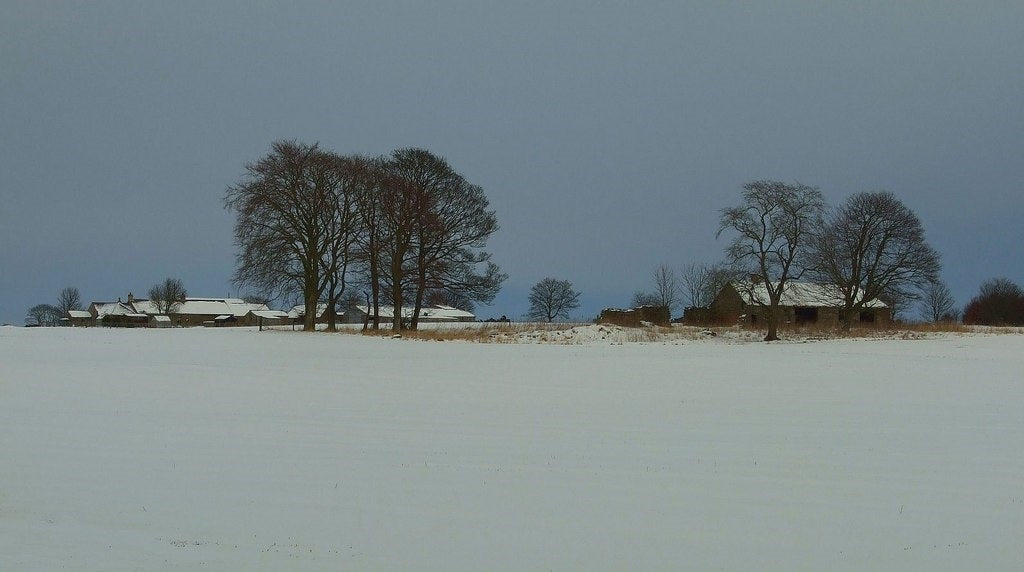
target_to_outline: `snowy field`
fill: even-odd
[[[616,344],[598,337],[581,344],[483,344],[230,329],[151,330],[33,329],[0,327],[0,570],[1024,570],[1024,335],[945,335],[923,340],[850,340],[765,344],[722,339]]]

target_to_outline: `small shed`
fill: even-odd
[[[68,310],[66,318],[68,321],[68,325],[75,327],[87,327],[96,325],[95,317],[87,310]]]
[[[152,315],[150,321],[150,326],[156,328],[168,328],[172,326],[172,322],[170,316],[159,314],[161,315]]]

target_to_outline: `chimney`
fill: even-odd
[[[135,299],[131,291],[128,294],[127,300],[129,304],[133,303]]]

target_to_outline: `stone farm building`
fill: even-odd
[[[248,303],[236,298],[186,298],[184,302],[178,303],[165,315],[158,311],[157,305],[149,300],[134,298],[130,293],[126,301],[106,302],[92,302],[88,310],[95,324],[107,327],[166,327],[170,325],[181,327],[197,326],[226,325],[253,326],[274,319],[279,320],[285,316],[284,312],[270,310],[266,304]]]
[[[603,310],[598,321],[602,324],[611,324],[626,327],[638,327],[650,325],[661,326],[670,326],[670,312],[668,306],[659,306],[645,305],[629,309],[607,308]]]
[[[780,323],[785,324],[833,327],[839,326],[844,305],[842,296],[835,287],[805,282],[792,281],[786,284],[780,302]],[[741,323],[751,325],[763,323],[769,300],[767,289],[763,283],[745,283],[737,282],[728,284],[721,290],[708,309],[707,318],[714,323],[725,324]],[[879,300],[870,300],[853,318],[851,323],[876,326],[888,326],[891,322],[891,309]]]

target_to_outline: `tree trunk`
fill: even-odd
[[[779,339],[778,334],[778,309],[774,305],[767,308],[766,317],[767,332],[764,341],[776,341]]]
[[[380,325],[379,310],[380,287],[379,264],[379,258],[373,250],[370,251],[370,282],[372,297],[372,307],[368,298],[367,302],[368,312],[372,309],[373,315],[373,330],[379,330]]]
[[[403,294],[401,281],[402,273],[402,256],[396,256],[397,263],[392,262],[392,293],[393,311],[392,330],[396,332],[403,330],[402,315]]]
[[[368,325],[370,316],[371,303],[369,293],[364,291],[364,295],[366,302],[367,311],[364,315],[362,329],[364,332],[368,329]]]
[[[337,332],[336,307],[336,290],[337,288],[334,280],[332,278],[329,288],[327,300],[328,300],[328,306],[326,310],[327,314],[327,332]]]
[[[417,290],[415,295],[413,312],[410,329],[414,330],[418,330],[418,323],[426,288],[426,276],[425,271],[421,270],[418,275],[417,280]]]
[[[304,296],[304,303],[305,309],[303,331],[315,331],[316,327],[316,313],[318,300],[317,292],[315,286],[310,286],[307,282],[307,287]]]

